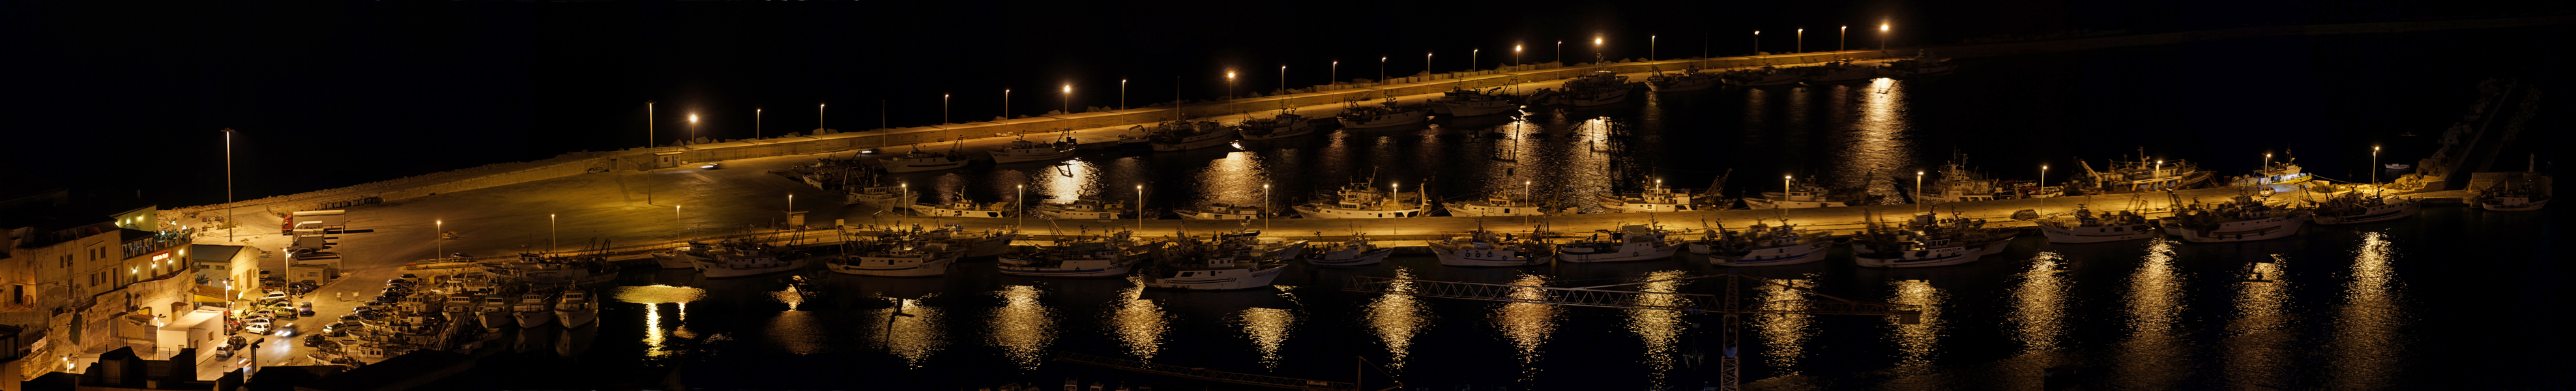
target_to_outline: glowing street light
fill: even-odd
[[[559,239],[556,233],[557,223],[557,214],[549,213],[549,229],[550,241],[549,252],[554,252],[559,250]]]
[[[1388,57],[1381,56],[1380,78],[1378,78],[1378,82],[1382,84],[1386,82],[1385,71],[1387,61]]]
[[[1882,23],[1881,28],[1881,50],[1885,52],[1887,39],[1890,29],[1890,25],[1886,23]]]
[[[1329,75],[1328,84],[1339,84],[1338,75],[1338,61],[1336,60],[1330,62],[1328,77]]]
[[[755,110],[755,139],[761,138],[761,120],[763,109],[757,108]]]
[[[1264,225],[1264,232],[1270,229],[1269,221],[1271,217],[1266,214],[1272,212],[1270,198],[1269,199],[1271,184],[1264,184],[1264,204],[1260,210],[1265,214],[1262,217]]]
[[[1925,172],[1918,170],[1917,175],[1916,185],[1914,189],[1914,193],[1915,203],[1918,204],[1917,213],[1922,213],[1923,210],[1921,206],[1922,202],[1922,196],[1926,193],[1921,184]]]
[[[1659,40],[1659,36],[1655,35],[1650,35],[1650,57],[1646,60],[1652,61],[1657,58]]]
[[[443,224],[443,220],[434,220],[434,241],[436,249],[436,255],[440,258],[444,258],[448,256],[443,250],[444,237]]]
[[[1128,79],[1122,79],[1120,86],[1120,101],[1119,107],[1121,111],[1127,108],[1125,104],[1125,96],[1127,89]]]
[[[1795,29],[1796,35],[1795,33],[1796,41],[1793,45],[1794,48],[1793,53],[1803,53],[1803,28]]]
[[[656,102],[648,99],[647,104],[648,109],[646,121],[648,126],[648,138],[647,147],[654,146],[657,141],[655,134],[653,120],[653,107]]]
[[[1063,112],[1066,114],[1071,114],[1069,107],[1070,103],[1070,98],[1071,88],[1070,84],[1065,84],[1062,89],[1063,97]]]
[[[1280,76],[1279,89],[1283,91],[1287,89],[1287,85],[1285,81],[1285,72],[1288,66],[1282,65],[1280,68]]]
[[[1846,50],[1848,30],[1848,26],[1846,25],[1840,27],[1838,35],[1838,42],[1837,51],[1841,51]]]
[[[2378,186],[2376,179],[2376,175],[2380,170],[2381,166],[2377,162],[2377,157],[2382,147],[2374,146],[2372,154],[2371,177],[2371,182],[2374,187]]]
[[[698,137],[697,132],[698,124],[699,120],[697,115],[693,113],[690,115],[689,120],[691,124],[691,128],[690,139],[693,140]]]
[[[1234,98],[1232,94],[1236,72],[1232,70],[1228,70],[1226,73],[1227,83],[1228,91],[1227,89],[1226,99],[1230,100]]]
[[[1481,49],[1471,49],[1471,62],[1468,70],[1475,70],[1479,64],[1480,60],[1480,55]]]
[[[1753,32],[1754,38],[1753,40],[1754,44],[1754,52],[1756,56],[1760,55],[1761,51],[1759,50],[1759,46],[1760,40],[1759,36],[1761,32],[1757,30]]]
[[[1013,200],[1015,205],[1014,213],[1018,215],[1018,221],[1016,225],[1021,226],[1025,226],[1025,216],[1028,212],[1025,206],[1024,198],[1025,192],[1025,185],[1015,185],[1016,192]]]
[[[942,123],[945,124],[952,123],[950,117],[950,112],[951,94],[942,94]]]
[[[827,104],[823,103],[818,103],[818,133],[822,129],[827,129],[825,118]]]
[[[1513,51],[1513,65],[1516,66],[1518,65],[1519,57],[1523,51],[1523,45],[1519,44],[1515,44]]]
[[[2046,183],[2045,179],[2049,166],[2044,164],[2041,166],[2042,174],[2038,183],[2039,187],[2046,188]]]
[[[1009,119],[1010,117],[1009,110],[1011,90],[1006,88],[1005,91],[1005,109],[1002,118]]]
[[[1145,204],[1144,192],[1141,185],[1136,185],[1135,189],[1137,192],[1137,205],[1138,225],[1137,231],[1141,233],[1144,229],[1145,217],[1146,217],[1144,204]]]

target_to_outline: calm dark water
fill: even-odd
[[[1956,76],[1833,86],[1660,94],[1609,109],[1535,109],[1521,120],[1467,119],[1431,127],[1343,132],[1244,144],[1246,151],[1208,150],[1160,154],[1092,153],[1065,165],[1017,165],[898,177],[903,181],[988,202],[1004,199],[1025,183],[1033,196],[1126,198],[1144,184],[1155,209],[1209,202],[1260,203],[1267,183],[1274,204],[1368,177],[1451,199],[1535,183],[1536,192],[1564,197],[1647,186],[1701,187],[1732,169],[1731,193],[1772,183],[1782,174],[1815,177],[1833,186],[1888,194],[1899,175],[1965,154],[1976,167],[2010,178],[2037,178],[2040,164],[2062,167],[2145,151],[2151,158],[2188,159],[2233,176],[2260,164],[2261,153],[2293,151],[2310,170],[2338,180],[2367,175],[2369,145],[2387,145],[2386,157],[2421,158],[2431,141],[2394,135],[2436,132],[2461,113],[2486,75],[2525,75],[2540,62],[2399,64],[2448,50],[2444,40],[2487,33],[2268,39],[1973,60]],[[675,366],[688,385],[720,389],[968,389],[1019,380],[1052,386],[1066,378],[1139,383],[1149,377],[1046,361],[1054,352],[1073,352],[1290,377],[1349,380],[1359,356],[1374,364],[1366,382],[1438,389],[1645,389],[1700,386],[1715,365],[1684,358],[1715,351],[1714,317],[1341,293],[1345,274],[1581,286],[1730,271],[1687,256],[1667,261],[1513,269],[1444,268],[1428,257],[1397,257],[1384,265],[1336,270],[1297,266],[1272,289],[1225,292],[1140,291],[1124,280],[1059,280],[998,276],[981,260],[943,278],[891,279],[816,274],[800,285],[778,278],[703,280],[687,272],[628,273],[595,328],[526,332],[524,352],[499,355],[485,365],[498,387],[574,387]],[[1745,320],[1745,380],[1763,389],[2036,389],[2042,367],[2084,366],[2087,389],[2466,389],[2567,387],[2571,343],[2547,308],[2565,296],[2551,211],[2507,215],[2444,206],[2408,220],[2352,227],[2313,227],[2297,238],[2239,244],[2125,243],[2063,246],[2025,237],[2005,253],[1968,265],[1917,270],[1859,269],[1842,254],[1815,264],[1731,271],[1800,283],[1836,296],[1928,306],[1920,325],[1864,316],[1753,317]],[[1715,294],[1719,284],[1649,284],[1646,289]],[[1163,380],[1157,389],[1197,389],[1205,384]],[[2525,145],[2555,145],[2557,137],[2534,133]],[[1499,135],[1549,133],[1516,141]],[[2564,123],[2544,115],[2535,128]]]

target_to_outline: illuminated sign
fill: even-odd
[[[166,252],[153,255],[151,259],[156,263],[164,261],[168,259],[172,255]]]

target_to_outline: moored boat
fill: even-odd
[[[1367,182],[1345,185],[1330,197],[1321,197],[1305,205],[1292,207],[1306,218],[1392,218],[1421,217],[1426,203],[1419,192],[1407,193],[1377,190]],[[1325,198],[1333,200],[1326,203]]]
[[[708,278],[727,278],[744,277],[799,270],[806,268],[809,257],[801,252],[791,251],[767,244],[745,243],[736,242],[723,245],[709,252],[713,258],[698,260],[698,270]]]
[[[885,158],[882,163],[886,171],[892,173],[920,172],[953,169],[965,167],[970,160],[958,153],[954,145],[950,151],[941,152],[920,150],[915,144],[910,152],[900,155]],[[963,145],[961,140],[957,145]]]
[[[1713,72],[1703,73],[1701,68],[1693,66],[1676,73],[1667,73],[1657,70],[1645,80],[1651,92],[1674,92],[1702,90],[1714,87],[1722,84],[1722,77],[1718,74]]]
[[[1749,209],[1789,209],[1851,206],[1847,195],[1837,194],[1828,189],[1810,183],[1790,181],[1784,177],[1784,192],[1761,192],[1759,197],[1745,197],[1741,199]]]
[[[1605,241],[1598,232],[1590,238],[1556,245],[1556,250],[1560,261],[1579,263],[1614,262],[1655,260],[1669,258],[1683,247],[1668,237],[1662,229],[1640,225],[1627,225],[1616,231],[1604,231],[1609,235]]]
[[[1800,73],[1767,66],[1756,69],[1731,71],[1721,75],[1722,82],[1727,85],[1752,87],[1789,85],[1799,83],[1805,77]]]
[[[554,302],[549,294],[531,292],[520,295],[518,301],[512,305],[513,316],[517,325],[523,328],[533,328],[543,326],[554,322],[555,315],[552,309]]]
[[[1236,127],[1220,125],[1211,121],[1178,121],[1159,124],[1147,132],[1149,136],[1148,145],[1153,151],[1162,152],[1181,151],[1219,146],[1231,141],[1236,134]]]
[[[596,304],[584,289],[569,289],[564,292],[553,309],[556,319],[568,328],[580,327],[591,323],[596,317],[598,308]]]
[[[2154,235],[2148,220],[2143,216],[2126,211],[2097,215],[2083,204],[2079,204],[2071,216],[2054,216],[2035,222],[2050,243],[2094,243],[2146,239]]]
[[[1336,117],[1344,128],[1352,129],[1388,127],[1417,124],[1423,122],[1429,113],[1429,109],[1423,107],[1403,106],[1395,106],[1395,100],[1391,98],[1379,105],[1364,105],[1356,101],[1345,102],[1346,107],[1343,113]]]
[[[1489,115],[1511,112],[1519,108],[1518,104],[1511,102],[1510,97],[1499,93],[1501,86],[1485,90],[1458,90],[1446,92],[1443,97],[1432,100],[1429,105],[1433,114],[1454,117],[1467,117]]]
[[[2506,173],[2506,177],[2482,189],[2473,190],[2467,201],[2470,205],[2489,211],[2510,212],[2535,211],[2543,208],[2552,199],[2551,176],[2537,173],[2533,170],[2520,173]]]
[[[2194,203],[2181,207],[2174,216],[2158,219],[2159,227],[2168,235],[2177,237],[2189,242],[2236,242],[2274,239],[2295,235],[2312,217],[2307,211],[2274,207],[2255,201],[2249,196],[2240,195],[2227,202],[2214,205]]]
[[[1139,276],[1140,283],[1149,288],[1196,290],[1230,290],[1268,287],[1285,269],[1282,260],[1267,255],[1256,249],[1222,243],[1193,242],[1177,246],[1180,250],[1166,260],[1151,267]]]
[[[1047,203],[1039,204],[1036,208],[1039,217],[1061,219],[1089,219],[1108,220],[1121,218],[1123,212],[1134,212],[1121,201],[1106,201],[1095,198],[1080,198],[1068,203]]]
[[[1392,248],[1376,246],[1363,233],[1348,240],[1306,255],[1305,260],[1310,264],[1322,266],[1361,266],[1381,263],[1395,250]]]
[[[828,269],[836,273],[869,276],[904,277],[917,277],[938,276],[944,274],[956,260],[966,253],[962,250],[949,247],[948,243],[931,241],[914,232],[868,239],[845,244],[843,254],[825,262]]]
[[[2325,225],[2354,224],[2394,220],[2413,216],[2420,211],[2420,199],[2404,197],[2364,196],[2355,191],[2345,193],[2316,204],[2311,210],[2316,224]]]
[[[1810,83],[1833,83],[1859,81],[1869,79],[1877,76],[1877,71],[1873,68],[1856,65],[1852,60],[1847,59],[1830,62],[1819,66],[1801,68],[1806,72],[1804,80]]]
[[[1467,236],[1431,241],[1427,243],[1442,265],[1476,267],[1507,267],[1541,265],[1547,264],[1557,259],[1551,245],[1526,237],[1519,237],[1479,229],[1471,232]]]
[[[1212,203],[1199,208],[1179,210],[1175,212],[1184,219],[1252,219],[1259,218],[1264,215],[1262,208],[1251,206],[1240,206],[1223,203]]]
[[[1245,140],[1266,140],[1312,134],[1317,127],[1309,119],[1295,113],[1291,110],[1282,110],[1281,114],[1272,117],[1249,119],[1237,124],[1238,131]]]
[[[1511,194],[1495,194],[1484,199],[1458,202],[1444,202],[1441,207],[1452,216],[1481,217],[1490,216],[1533,216],[1546,214],[1545,210],[1534,202]]]
[[[1712,230],[1707,239],[1688,243],[1689,251],[1696,254],[1707,254],[1709,263],[1722,266],[1770,266],[1808,263],[1823,259],[1831,242],[1823,233],[1800,232],[1784,221],[1781,225],[1774,226],[1758,223],[1749,227],[1744,232],[1726,231],[1722,226]]]
[[[954,201],[941,204],[915,204],[910,207],[915,215],[924,216],[955,217],[1008,217],[1015,216],[1009,203],[998,202],[986,204],[979,204],[967,199],[962,194]]]
[[[1067,129],[1060,141],[1050,142],[1035,142],[1022,139],[1013,141],[1005,148],[990,152],[996,163],[1009,163],[1039,161],[1056,161],[1072,157],[1078,150],[1078,143],[1074,138],[1069,136],[1071,132]]]
[[[1058,277],[1105,277],[1125,275],[1141,262],[1158,254],[1168,243],[1159,241],[1148,242],[1133,238],[1131,232],[1120,231],[1114,234],[1063,241],[1054,245],[1032,247],[1022,251],[1003,255],[998,259],[997,272],[1010,275]]]

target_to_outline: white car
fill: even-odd
[[[704,169],[717,169],[721,168],[720,163],[708,163],[699,167],[699,168]]]
[[[245,328],[245,331],[260,335],[267,335],[273,328],[273,321],[268,319],[252,319]]]

